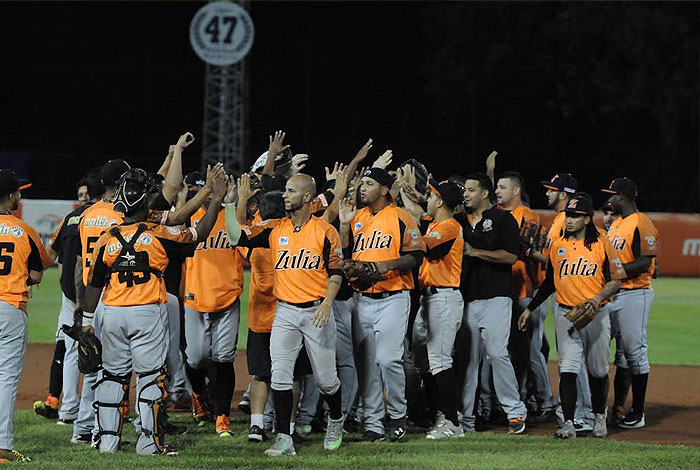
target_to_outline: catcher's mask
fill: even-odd
[[[129,215],[140,211],[147,205],[148,195],[158,192],[158,185],[156,180],[152,174],[148,173],[142,169],[131,169],[124,173],[118,182],[114,202],[114,210]]]

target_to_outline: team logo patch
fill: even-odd
[[[483,231],[486,232],[491,231],[493,227],[493,223],[491,219],[485,219],[483,222]]]
[[[179,235],[180,233],[180,229],[173,227],[167,227],[168,232],[169,232],[174,235]]]
[[[252,232],[248,229],[244,229],[244,231],[246,234],[246,235],[250,236]]]
[[[565,254],[566,250],[565,248],[559,248],[557,253],[559,257],[560,256],[561,256]]]
[[[569,201],[567,209],[574,209],[577,207],[578,201],[577,199],[573,199]]]
[[[653,246],[655,243],[655,237],[651,236],[647,236],[649,237],[645,237],[645,239],[650,246]]]
[[[362,228],[363,224],[360,222],[356,222],[354,226],[354,230],[359,230]]]
[[[431,232],[428,236],[432,238],[441,239],[441,234],[438,232]]]
[[[150,245],[152,242],[152,236],[149,234],[145,234],[141,235],[139,242],[144,245]]]
[[[415,229],[412,229],[408,230],[408,232],[413,239],[416,240],[418,239],[418,231]]]
[[[279,240],[279,244],[282,245],[288,245],[289,240],[288,237],[280,237]]]
[[[13,236],[18,238],[22,236],[24,233],[23,229],[22,228],[17,226],[13,226],[11,229],[11,232]]]
[[[194,220],[193,227],[197,228],[196,227],[198,226],[200,221],[199,220],[196,220],[195,222]]]
[[[261,221],[256,224],[258,226],[263,226],[268,224],[270,220],[271,219],[268,219]]]
[[[616,267],[621,269],[622,268],[622,264],[620,260],[619,259],[615,259],[614,262],[614,264]]]
[[[341,248],[337,248],[334,250],[337,255],[338,255],[339,259],[343,259],[343,252]]]

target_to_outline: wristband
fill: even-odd
[[[323,305],[325,305],[329,307],[332,307],[332,303],[328,303],[327,301],[323,301],[322,304]]]
[[[91,316],[86,315],[85,312],[83,312],[82,317],[82,327],[85,327],[92,326],[93,321],[94,317],[94,314]]]

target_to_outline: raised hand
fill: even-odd
[[[195,139],[192,133],[188,132],[184,133],[186,134],[181,135],[177,142],[176,146],[177,146],[181,149],[183,149],[189,146]]]
[[[222,163],[217,163],[214,167],[212,171],[213,179],[213,187],[212,189],[214,197],[219,198],[223,200],[227,191],[228,185],[228,179]]]
[[[339,219],[341,224],[350,224],[355,216],[356,212],[356,209],[354,200],[349,198],[344,198],[341,202],[339,210]]]
[[[251,179],[249,174],[243,174],[239,179],[237,184],[238,190],[238,198],[239,204],[243,201],[247,201],[260,192],[260,188],[253,190],[251,184]]]
[[[497,151],[492,151],[489,155],[486,160],[486,167],[487,173],[495,171]]]
[[[375,161],[372,166],[373,167],[385,169],[391,164],[392,160],[393,154],[391,150],[387,150],[379,157]]]
[[[348,181],[349,179],[347,175],[341,170],[335,179],[335,184],[333,189],[334,197],[337,198],[345,198],[348,188]]]
[[[226,204],[230,204],[236,202],[237,190],[236,179],[233,175],[229,175],[227,179],[227,191],[223,201],[225,205]]]
[[[303,169],[306,167],[306,162],[309,158],[307,154],[297,154],[292,157],[291,162],[291,171],[292,175],[298,174]]]
[[[353,159],[359,162],[364,160],[367,156],[369,151],[372,147],[372,139],[370,138],[359,150]]]
[[[284,141],[286,133],[280,130],[274,133],[274,136],[269,136],[269,143],[268,154],[275,157],[287,149],[290,145],[284,145]]]
[[[335,163],[332,171],[330,171],[328,167],[325,167],[326,178],[326,182],[327,181],[335,180],[338,176],[338,175],[344,171],[345,167],[342,163],[336,162]]]

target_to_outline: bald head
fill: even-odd
[[[305,204],[309,204],[316,196],[316,184],[314,179],[308,175],[298,174],[289,179],[286,184],[285,191],[283,195],[285,202],[285,210],[292,212],[298,210]]]

